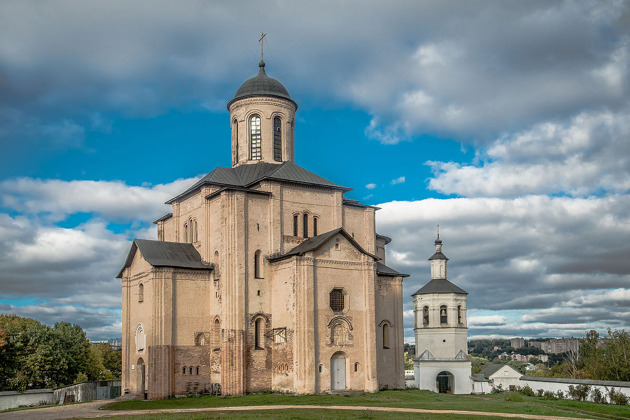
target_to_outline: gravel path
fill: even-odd
[[[113,416],[127,416],[153,414],[178,413],[195,413],[219,411],[223,412],[230,411],[266,411],[292,409],[317,409],[375,411],[382,411],[421,414],[457,414],[473,416],[491,416],[537,420],[578,420],[578,418],[521,414],[501,413],[457,410],[441,410],[385,407],[363,406],[328,406],[306,405],[288,405],[254,406],[206,408],[182,409],[140,410],[102,410],[98,408],[111,401],[99,401],[87,403],[18,411],[0,414],[0,420],[37,419],[46,420],[76,418],[103,418]]]

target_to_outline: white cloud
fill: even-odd
[[[493,326],[506,324],[508,322],[508,318],[506,316],[496,315],[490,315],[486,316],[468,316],[468,325],[472,327],[473,326],[478,326],[491,325]]]
[[[391,183],[393,185],[404,183],[406,179],[405,176],[402,176],[392,180]]]
[[[369,190],[376,188],[377,185],[373,183],[370,183],[365,186],[366,189],[371,189]]]
[[[630,191],[630,178],[627,171],[630,166],[630,116],[627,112],[615,113],[605,112],[585,112],[573,118],[568,123],[550,122],[541,123],[521,132],[503,136],[492,144],[487,151],[486,162],[479,166],[446,162],[429,162],[435,175],[430,181],[429,188],[445,194],[456,194],[462,196],[493,196],[506,197],[530,194],[549,194],[566,193],[576,196],[583,196],[604,191],[622,193]]]

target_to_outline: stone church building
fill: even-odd
[[[342,187],[295,164],[294,116],[298,106],[281,83],[266,75],[264,61],[260,62],[258,75],[246,81],[227,105],[231,121],[232,168],[218,167],[168,202],[173,211],[157,220],[157,241],[135,239],[118,277],[122,282],[123,391],[153,399],[195,392],[221,392],[224,396],[263,391],[318,393],[334,390],[376,391],[382,388],[404,388],[402,279],[406,276],[385,265],[385,246],[392,240],[375,232],[375,214],[378,208],[343,197],[351,188]]]

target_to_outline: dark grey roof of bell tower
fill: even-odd
[[[259,71],[256,76],[245,81],[237,91],[234,97],[227,105],[228,109],[233,102],[237,100],[252,97],[258,97],[263,96],[276,97],[289,100],[297,107],[297,103],[291,99],[288,91],[281,82],[268,76],[265,71],[265,64],[263,60],[259,64]]]
[[[432,279],[432,280],[413,294],[412,296],[422,294],[465,294],[469,293],[449,281],[445,279]]]

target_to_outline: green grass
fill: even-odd
[[[206,412],[204,413],[167,414],[117,417],[108,417],[108,419],[154,419],[182,420],[219,419],[241,420],[242,419],[269,419],[269,418],[294,420],[345,419],[399,420],[404,419],[451,420],[469,420],[470,416],[463,415],[443,414],[423,414],[380,412],[361,410],[354,411],[340,410],[294,410],[290,409],[286,410],[260,411],[239,412],[229,411]],[[493,419],[501,419],[500,417],[476,416],[474,420]]]
[[[193,398],[183,398],[149,401],[127,401],[108,404],[104,408],[113,410],[152,409],[175,409],[217,407],[277,405],[342,405],[392,407],[450,410],[461,410],[558,416],[614,418],[621,419],[625,418],[630,419],[630,408],[564,400],[547,400],[537,397],[530,397],[513,393],[478,395],[448,395],[416,390],[393,390],[355,395],[309,395],[301,396],[282,394],[264,393],[230,397],[205,396]],[[296,415],[303,419],[313,411],[305,412],[300,411]],[[375,417],[382,415],[372,412],[368,413],[376,418],[391,418],[389,417]],[[241,414],[251,419],[253,412]],[[326,410],[321,410],[324,417]],[[230,418],[237,413],[230,413]]]

